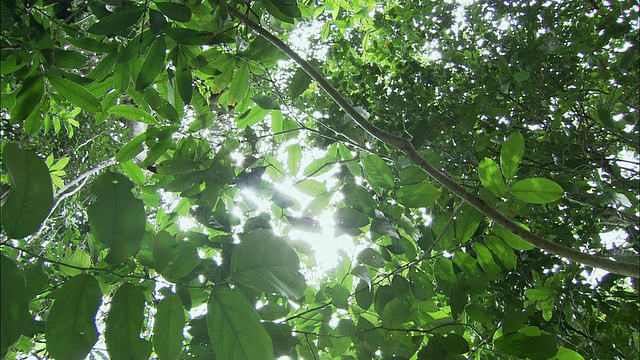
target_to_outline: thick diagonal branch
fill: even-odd
[[[403,152],[434,179],[485,215],[518,237],[540,249],[575,262],[621,275],[640,278],[640,269],[637,265],[620,262],[597,256],[586,254],[568,247],[550,241],[523,228],[475,195],[469,192],[448,175],[434,167],[415,149],[409,139],[403,138],[387,132],[379,128],[364,118],[338,90],[334,88],[322,74],[281,40],[230,5],[229,12],[258,34],[266,39],[292,59],[311,76],[326,93],[359,125],[373,136]]]

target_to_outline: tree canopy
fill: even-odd
[[[518,358],[541,359],[636,358],[640,352],[638,290],[639,265],[638,47],[640,6],[634,1],[452,1],[292,0],[228,1],[0,0],[2,151],[1,325],[0,356],[8,358],[71,359],[501,359]],[[320,235],[349,242],[355,251],[339,250],[336,266],[320,274],[310,239]]]

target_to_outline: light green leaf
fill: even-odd
[[[230,360],[271,360],[275,358],[272,340],[260,322],[260,318],[249,301],[238,291],[216,286],[212,291],[208,303],[208,311],[206,317],[207,326],[210,342],[218,358]]]
[[[120,150],[115,156],[115,160],[121,163],[127,162],[132,159],[138,154],[144,150],[142,145],[147,138],[147,133],[142,133],[133,139],[123,147]]]
[[[299,171],[302,157],[302,147],[298,144],[293,144],[287,147],[287,155],[288,153],[287,161],[287,165],[289,170],[292,175],[296,175]]]
[[[9,346],[13,345],[20,337],[30,317],[29,312],[29,295],[23,274],[13,261],[5,256],[0,254],[0,328],[3,336],[0,336],[0,356],[4,357]]]
[[[120,174],[107,172],[97,178],[92,187],[92,191],[96,195],[96,199],[87,209],[91,230],[96,240],[106,245],[110,250],[105,260],[110,263],[122,263],[130,256],[135,254],[139,249],[145,229],[146,219],[144,204],[139,200],[135,198],[132,192],[133,185],[129,179]]]
[[[553,290],[545,288],[540,288],[538,289],[527,289],[525,292],[525,296],[530,300],[535,302],[540,301],[540,302],[545,301],[554,295],[556,294]]]
[[[563,188],[555,182],[551,180],[543,178],[529,178],[527,179],[521,180],[514,183],[511,188],[511,191],[516,198],[529,203],[540,204],[550,203],[559,200],[564,194]]]
[[[235,105],[239,102],[243,100],[247,92],[249,85],[249,70],[247,62],[243,62],[239,67],[235,73],[231,82],[229,85],[227,104],[231,106]]]
[[[87,275],[79,275],[68,279],[55,294],[55,300],[48,316],[45,327],[46,347],[49,355],[57,359],[84,360],[98,339],[98,333],[95,323],[95,317],[101,302],[102,295],[99,283],[94,277]]]
[[[306,287],[305,279],[299,271],[299,261],[298,256],[294,249],[283,239],[274,235],[271,230],[263,229],[257,229],[242,236],[240,244],[235,248],[231,260],[232,277],[241,283],[267,293],[279,293],[291,299],[297,299],[301,298]]]
[[[557,353],[551,358],[548,360],[584,360],[584,357],[578,353],[573,350],[563,347],[559,347]]]
[[[502,227],[498,225],[494,225],[493,231],[495,235],[504,240],[507,245],[516,250],[530,250],[536,247],[518,237]],[[517,223],[522,227],[528,230],[530,229],[526,225]]]
[[[184,307],[179,297],[174,293],[169,293],[162,299],[158,305],[155,321],[153,338],[152,339],[154,348],[159,360],[175,360],[182,353],[183,349],[182,342],[184,338],[183,334],[185,323],[185,318]]]
[[[485,273],[490,280],[498,280],[500,277],[501,269],[495,262],[491,253],[486,246],[480,243],[475,242],[472,247],[477,254],[478,263]]]
[[[385,161],[377,155],[368,155],[362,162],[365,173],[365,177],[367,180],[374,188],[379,189],[389,190],[393,189],[395,176]]]
[[[144,318],[145,297],[141,289],[129,283],[124,283],[117,291],[111,301],[109,312],[106,319],[105,340],[107,348],[110,358],[114,360],[123,359],[148,359],[151,353],[151,342],[140,338],[140,333],[142,329]]]
[[[395,298],[397,299],[393,299],[386,304],[381,315],[382,325],[388,328],[400,328],[408,319],[411,313],[409,304],[403,299]]]
[[[107,111],[110,114],[121,116],[130,120],[136,121],[152,125],[157,124],[156,120],[152,115],[145,111],[141,109],[134,107],[130,105],[115,105]]]
[[[11,180],[11,186],[8,194],[2,205],[2,226],[7,235],[11,238],[20,239],[37,231],[41,224],[47,217],[53,204],[53,190],[49,171],[43,159],[37,156],[35,152],[28,150],[21,150],[15,143],[7,143],[4,148],[2,160]]]
[[[401,186],[396,193],[396,200],[401,204],[411,208],[428,207],[433,206],[439,195],[439,190],[432,185],[425,183],[419,183],[421,184],[405,185]]]
[[[151,85],[157,76],[164,70],[166,53],[166,43],[164,36],[160,35],[152,44],[146,56],[139,74],[137,78],[135,87],[137,91],[141,91]]]
[[[490,235],[485,235],[484,242],[487,247],[497,258],[501,262],[503,267],[508,270],[512,270],[516,267],[517,259],[515,254],[512,248],[508,246],[504,240],[496,236]]]
[[[357,210],[352,208],[347,207],[343,207],[336,210],[334,214],[334,218],[336,226],[340,228],[359,228],[368,225],[370,221],[368,216]]]
[[[292,100],[298,97],[308,88],[311,83],[312,79],[302,68],[298,68],[294,74],[292,78],[291,82],[289,86],[289,92]]]
[[[517,171],[524,154],[524,139],[521,133],[515,132],[509,136],[508,140],[504,142],[501,148],[500,159],[500,165],[505,179],[509,181],[513,179]]]
[[[501,197],[505,194],[506,190],[505,184],[500,169],[495,161],[488,158],[484,158],[480,163],[478,167],[478,171],[480,179],[484,187],[491,191],[496,197]]]
[[[89,112],[102,112],[102,107],[100,102],[96,97],[83,87],[67,79],[58,77],[49,77],[48,80],[55,90],[69,102]]]

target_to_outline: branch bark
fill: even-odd
[[[419,153],[408,139],[387,132],[374,125],[361,115],[341,93],[330,84],[326,78],[307,61],[299,55],[280,39],[232,6],[229,6],[229,12],[258,34],[270,42],[293,60],[318,83],[321,88],[359,125],[373,136],[405,153],[407,156],[444,187],[461,198],[489,218],[496,224],[500,225],[515,235],[538,248],[571,261],[620,275],[640,278],[640,268],[636,265],[587,254],[565,246],[558,244],[526,230],[475,195],[469,192],[448,175],[434,167]]]

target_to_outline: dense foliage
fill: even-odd
[[[604,272],[535,247],[503,228],[483,209],[460,200],[447,185],[433,180],[405,150],[356,124],[361,117],[379,131],[407,139],[420,156],[472,194],[533,233],[594,258],[608,258],[637,274],[639,243],[638,72],[639,5],[633,1],[449,1],[295,0],[227,1],[1,0],[2,224],[1,255],[1,356],[8,358],[109,359],[346,359],[533,359],[636,358],[640,352],[637,278]],[[293,233],[344,239],[356,250],[337,252],[338,266],[318,275],[312,244]],[[293,47],[351,104],[344,105],[316,78],[299,68],[305,60],[290,61],[279,42],[256,35],[257,24]]]

